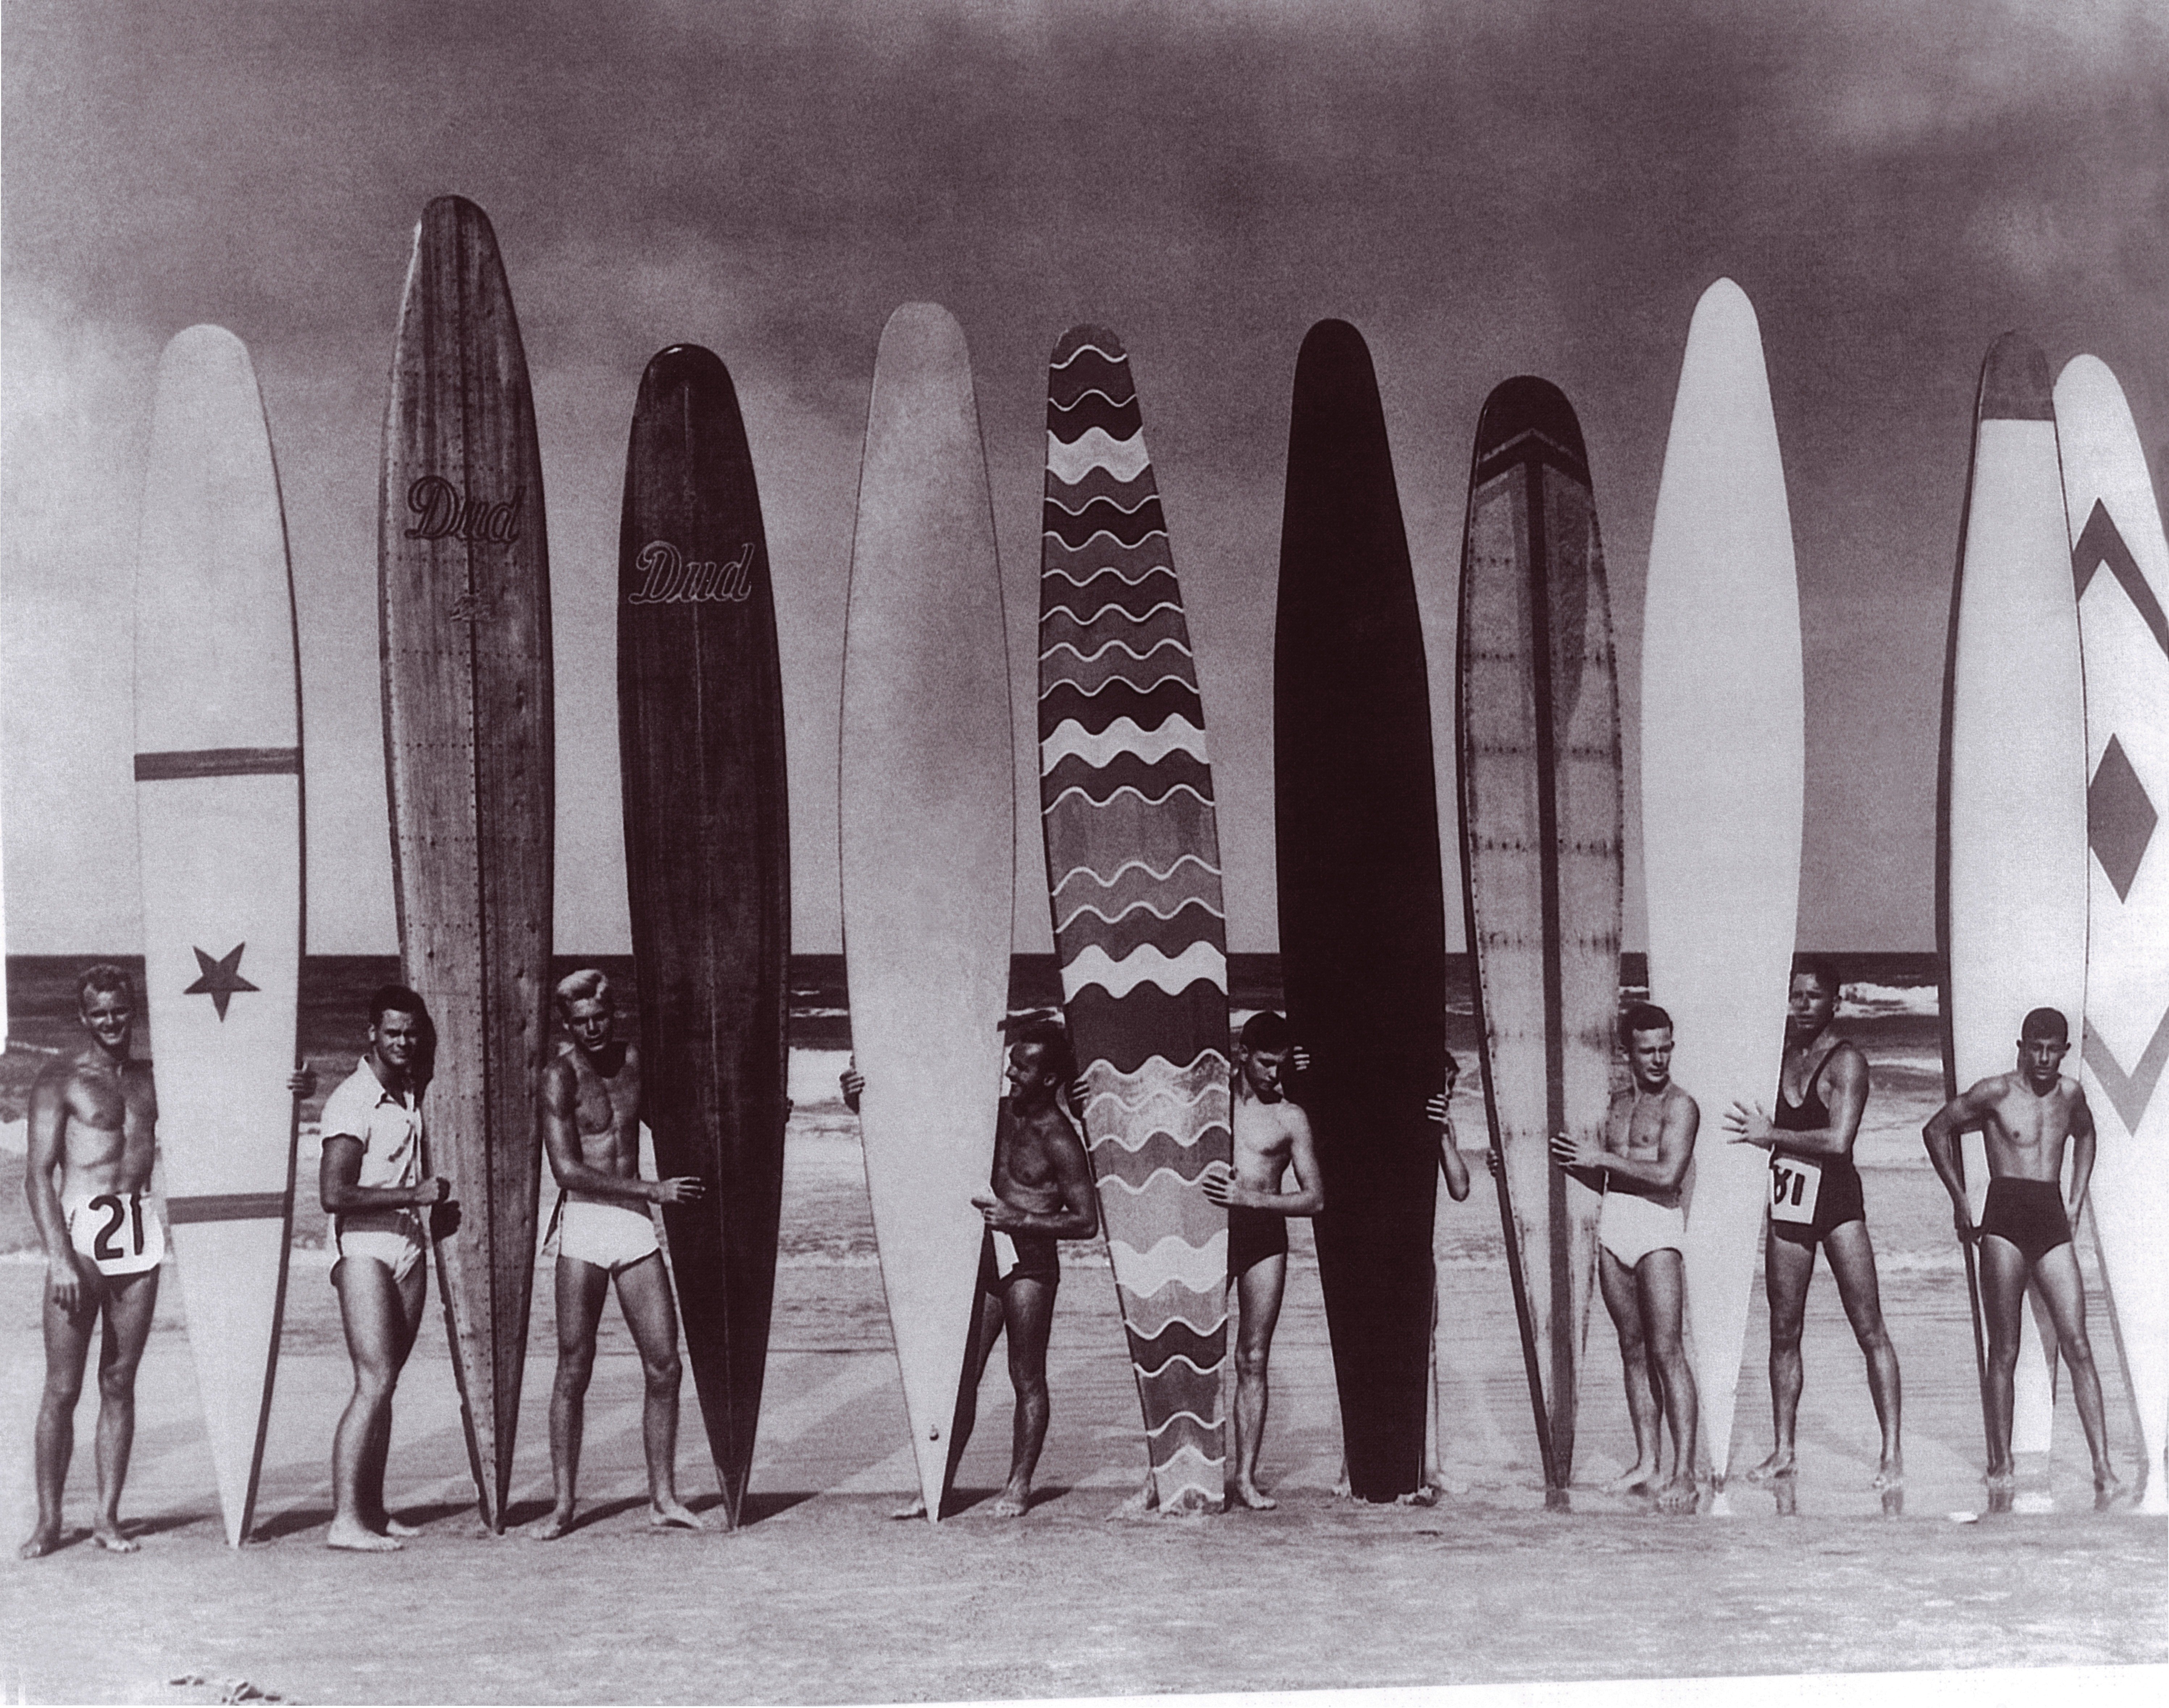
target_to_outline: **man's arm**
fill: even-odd
[[[425,1207],[440,1203],[448,1194],[448,1183],[441,1178],[427,1177],[410,1185],[363,1187],[357,1181],[366,1147],[360,1138],[347,1134],[328,1135],[323,1141],[319,1176],[319,1194],[322,1208],[330,1215],[349,1215],[371,1210]]]
[[[31,1218],[46,1255],[48,1296],[64,1312],[72,1315],[80,1303],[81,1282],[54,1179],[54,1170],[61,1164],[61,1141],[67,1116],[65,1091],[49,1072],[40,1074],[32,1090],[28,1116],[25,1192]]]
[[[1306,1111],[1291,1102],[1285,1104],[1284,1129],[1291,1141],[1290,1169],[1297,1182],[1297,1190],[1269,1192],[1230,1182],[1230,1194],[1225,1201],[1232,1206],[1251,1207],[1276,1212],[1284,1216],[1317,1216],[1324,1207],[1321,1169],[1316,1156],[1314,1136]]]
[[[1426,1115],[1441,1128],[1439,1137],[1440,1155],[1450,1197],[1457,1203],[1466,1200],[1470,1190],[1470,1179],[1466,1163],[1460,1155],[1456,1132],[1449,1112],[1450,1091],[1435,1095],[1426,1106]]]
[[[2071,1195],[2067,1214],[2074,1226],[2086,1201],[2097,1148],[2096,1126],[2083,1088],[2074,1083],[2070,1134],[2072,1144]]]
[[[702,1184],[697,1176],[653,1180],[610,1173],[592,1167],[584,1157],[577,1120],[577,1074],[561,1056],[547,1063],[544,1073],[545,1146],[554,1177],[562,1190],[638,1205],[683,1202],[699,1195]]]
[[[1009,1233],[1026,1232],[1048,1235],[1059,1239],[1090,1239],[1098,1232],[1098,1205],[1088,1161],[1074,1127],[1058,1111],[1052,1111],[1054,1130],[1042,1130],[1042,1140],[1063,1199],[1063,1208],[1052,1211],[1026,1211],[1015,1207],[990,1191],[975,1195],[972,1202],[981,1210],[989,1228]],[[1016,1120],[1005,1101],[999,1119],[1006,1124]]]
[[[1553,1159],[1567,1170],[1601,1169],[1614,1180],[1623,1180],[1657,1193],[1669,1194],[1677,1190],[1691,1163],[1699,1124],[1699,1106],[1692,1096],[1675,1086],[1665,1105],[1655,1155],[1640,1157],[1587,1146],[1564,1134],[1553,1137]]]
[[[1849,1158],[1864,1111],[1869,1083],[1866,1057],[1849,1042],[1836,1048],[1818,1072],[1817,1079],[1830,1088],[1828,1124],[1820,1128],[1778,1132],[1764,1108],[1735,1101],[1723,1120],[1731,1142],[1746,1142],[1766,1148],[1781,1141],[1788,1151],[1815,1158]]]
[[[1980,1125],[1992,1108],[1994,1080],[1980,1082],[1945,1104],[1923,1125],[1922,1135],[1928,1156],[1955,1209],[1954,1223],[1961,1238],[1970,1239],[1973,1229],[1958,1147],[1958,1136],[1964,1131]]]

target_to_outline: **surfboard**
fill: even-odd
[[[1735,1102],[1769,1106],[1780,1071],[1797,916],[1804,771],[1804,705],[1794,554],[1777,437],[1756,312],[1741,288],[1723,278],[1703,293],[1690,323],[1654,516],[1644,620],[1641,769],[1649,994],[1675,1021],[1672,1080],[1696,1099],[1700,1110],[1684,1256],[1700,1435],[1719,1487],[1727,1475],[1747,1314],[1769,1190],[1767,1152],[1726,1141],[1722,1118]]]
[[[2061,370],[2054,397],[2083,654],[2090,849],[2085,1028],[2072,1070],[2085,1088],[2096,1125],[2097,1149],[2087,1197],[2114,1330],[2138,1417],[2145,1480],[2141,1510],[2169,1511],[2163,1448],[2169,1437],[2169,1088],[2162,1084],[2169,1056],[2169,849],[2161,827],[2169,800],[2169,552],[2138,431],[2115,375],[2098,358],[2079,356]]]
[[[640,1010],[643,1104],[660,1176],[699,1175],[707,1188],[700,1201],[663,1206],[685,1343],[730,1527],[739,1524],[756,1432],[775,1285],[786,1111],[790,885],[783,707],[770,570],[749,447],[729,372],[710,350],[679,344],[655,355],[642,376],[632,426],[621,536],[618,609],[619,725],[629,899]]]
[[[2014,1068],[2021,1022],[2033,1007],[2054,1006],[2070,1021],[2084,1014],[2087,923],[2087,770],[2080,644],[2049,369],[2039,349],[2017,333],[1999,338],[1985,356],[1978,389],[1973,450],[1953,589],[1946,673],[1938,839],[1938,924],[1945,980],[1943,1004],[1947,1095]],[[2035,1320],[2044,1309],[2038,1298],[2022,1318],[2013,1414],[2013,1451],[2047,1452],[2051,1445],[2055,1340]],[[1971,1132],[1961,1142],[1973,1217],[1981,1216],[1989,1180],[1982,1139]]]
[[[1444,910],[1425,650],[1385,423],[1368,349],[1353,326],[1328,319],[1310,328],[1299,353],[1293,388],[1275,638],[1274,725],[1279,932],[1287,1017],[1312,1065],[1297,1093],[1313,1122],[1326,1203],[1314,1223],[1352,1493],[1373,1502],[1415,1493],[1421,1487],[1434,1284],[1431,1243],[1438,1162],[1436,1131],[1425,1110],[1445,1076]]]
[[[1014,920],[1015,780],[1006,632],[991,503],[966,340],[953,317],[938,306],[914,302],[896,309],[882,333],[871,393],[846,604],[839,766],[839,864],[844,939],[854,1054],[866,1083],[859,1115],[876,1239],[923,1496],[930,1520],[938,1521],[976,1287],[983,1221],[971,1198],[989,1189]]]
[[[196,325],[173,337],[159,360],[136,579],[135,757],[146,978],[169,1225],[227,1540],[238,1547],[250,1530],[268,1423],[285,1299],[296,1163],[296,1104],[286,1084],[295,1067],[303,918],[302,774],[296,620],[281,499],[264,412],[247,347],[225,328]]]
[[[419,221],[402,305],[384,439],[379,541],[382,684],[393,868],[403,981],[424,998],[434,1025],[433,1072],[424,1104],[432,1170],[447,1179],[463,1216],[456,1232],[433,1242],[472,1463],[485,1522],[501,1531],[511,1475],[534,1264],[541,1146],[540,1083],[550,1040],[554,746],[548,575],[541,472],[529,381],[511,300],[490,222],[473,202],[448,195],[429,202]]]
[[[1623,894],[1623,790],[1616,662],[1603,560],[1586,453],[1572,406],[1548,381],[1520,376],[1493,390],[1477,426],[1460,582],[1457,675],[1458,803],[1467,937],[1474,961],[1477,1024],[1492,1143],[1502,1163],[1500,1197],[1548,1487],[1571,1482],[1579,1381],[1595,1266],[1599,1194],[1551,1163],[1548,1136],[1564,1132],[1600,1143],[1609,1106],[1616,1037]]]
[[[1083,1120],[1144,1422],[1154,1491],[1163,1513],[1217,1511],[1223,1505],[1225,1454],[1219,1391],[1226,1357],[1227,1216],[1197,1185],[1207,1163],[1229,1162],[1232,1148],[1225,925],[1214,801],[1195,662],[1128,357],[1111,330],[1082,325],[1063,334],[1050,359],[1040,601],[1039,718],[1041,795],[1052,913],[1070,1038],[1087,1092]]]

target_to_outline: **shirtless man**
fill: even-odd
[[[2083,1285],[2070,1230],[2085,1200],[2094,1159],[2096,1128],[2083,1089],[2059,1070],[2069,1047],[2068,1022],[2058,1010],[2041,1007],[2028,1013],[2022,1024],[2016,1071],[1980,1082],[1944,1106],[1922,1129],[1929,1156],[1953,1202],[1955,1228],[1961,1241],[1978,1243],[1988,1344],[1986,1388],[1990,1455],[1985,1482],[1992,1493],[2009,1495],[2016,1482],[2012,1447],[2013,1391],[2022,1303],[2029,1280],[2038,1284],[2054,1326],[2091,1454],[2098,1504],[2107,1504],[2121,1489],[2109,1460],[2100,1385],[2086,1329]],[[1981,1222],[1972,1221],[1958,1154],[1958,1135],[1975,1127],[1983,1132],[1990,1180]],[[2068,1207],[2060,1187],[2067,1141],[2072,1148],[2072,1181]]]
[[[332,1221],[338,1258],[330,1274],[339,1299],[355,1386],[335,1430],[333,1465],[334,1513],[325,1541],[329,1547],[360,1551],[392,1551],[417,1530],[390,1516],[382,1497],[396,1384],[413,1345],[426,1297],[427,1213],[446,1203],[448,1182],[423,1174],[424,1135],[418,1079],[432,1035],[423,998],[403,987],[387,985],[376,990],[370,1003],[369,1051],[326,1101],[321,1121],[320,1202]]]
[[[1561,1167],[1603,1177],[1605,1192],[1599,1222],[1601,1287],[1618,1335],[1627,1397],[1639,1455],[1635,1466],[1604,1486],[1604,1493],[1653,1492],[1662,1510],[1692,1510],[1697,1495],[1694,1478],[1697,1395],[1682,1339],[1684,1216],[1680,1189],[1692,1158],[1700,1115],[1695,1099],[1670,1080],[1673,1023],[1663,1008],[1641,1003],[1629,1008],[1620,1023],[1632,1075],[1632,1085],[1612,1101],[1600,1147],[1580,1143],[1566,1135],[1553,1136],[1552,1153]],[[1668,1419],[1674,1444],[1672,1475],[1660,1482],[1663,1424]]]
[[[638,1051],[616,1036],[616,1012],[608,979],[599,971],[583,969],[559,982],[555,999],[572,1044],[546,1067],[543,1082],[546,1148],[562,1195],[555,1276],[559,1354],[549,1416],[556,1498],[553,1511],[527,1534],[541,1540],[557,1540],[573,1527],[585,1397],[593,1367],[600,1311],[613,1280],[622,1313],[641,1356],[644,1379],[643,1433],[653,1526],[706,1529],[705,1522],[681,1503],[674,1487],[674,1466],[681,1371],[672,1292],[648,1205],[698,1202],[705,1184],[697,1175],[648,1181],[638,1176],[641,1084]]]
[[[1236,1349],[1235,1471],[1228,1493],[1239,1506],[1266,1511],[1278,1503],[1257,1485],[1257,1466],[1268,1402],[1268,1359],[1285,1286],[1288,1245],[1287,1217],[1318,1216],[1324,1205],[1322,1178],[1308,1115],[1287,1096],[1282,1080],[1294,1046],[1285,1018],[1269,1011],[1255,1014],[1244,1025],[1235,1049],[1232,1087],[1233,1166],[1208,1168],[1199,1182],[1207,1197],[1228,1212],[1228,1279],[1239,1294],[1239,1328]],[[1292,1170],[1295,1189],[1283,1190],[1283,1182]]]
[[[38,1523],[18,1551],[24,1560],[49,1555],[61,1545],[63,1495],[74,1442],[73,1423],[93,1330],[102,1328],[95,1448],[99,1503],[91,1535],[100,1548],[126,1554],[140,1547],[120,1527],[118,1508],[133,1443],[135,1379],[153,1318],[164,1240],[163,1224],[147,1195],[155,1155],[156,1099],[151,1065],[131,1059],[134,1004],[130,978],[121,968],[103,962],[85,969],[77,980],[78,1018],[89,1040],[80,1051],[46,1066],[33,1085],[28,1115],[26,1198],[47,1261],[42,1321],[47,1370],[34,1437]],[[297,1097],[313,1090],[314,1077],[303,1069],[288,1081]]]
[[[986,1223],[978,1273],[978,1296],[952,1429],[945,1486],[951,1485],[976,1420],[978,1391],[997,1337],[1007,1333],[1009,1372],[1016,1398],[1009,1479],[990,1509],[996,1517],[1020,1517],[1030,1505],[1033,1476],[1051,1416],[1045,1359],[1059,1274],[1057,1242],[1093,1238],[1099,1228],[1097,1200],[1084,1147],[1057,1097],[1077,1076],[1067,1035],[1058,1023],[1042,1019],[1013,1028],[1006,1075],[1012,1090],[999,1110],[989,1191],[973,1197]],[[866,1082],[853,1067],[841,1077],[847,1104],[855,1111]],[[898,1519],[925,1515],[922,1499],[898,1512]]]
[[[1731,1139],[1771,1151],[1772,1206],[1766,1236],[1765,1268],[1771,1338],[1769,1370],[1775,1439],[1772,1455],[1746,1474],[1750,1483],[1767,1483],[1794,1472],[1796,1414],[1803,1384],[1801,1344],[1805,1305],[1819,1242],[1827,1253],[1842,1304],[1866,1361],[1867,1377],[1881,1434],[1881,1458],[1871,1486],[1885,1492],[1902,1487],[1900,1365],[1882,1319],[1873,1251],[1866,1224],[1861,1180],[1851,1156],[1869,1088],[1868,1063],[1857,1046],[1830,1031],[1841,988],[1832,966],[1819,956],[1795,958],[1776,1115],[1735,1101],[1724,1120]]]

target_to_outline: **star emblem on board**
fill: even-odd
[[[260,988],[240,976],[238,966],[246,945],[239,943],[226,956],[215,958],[199,947],[193,950],[200,965],[200,976],[184,990],[184,994],[207,994],[212,998],[219,1019],[223,1022],[232,995],[240,992],[256,992]]]

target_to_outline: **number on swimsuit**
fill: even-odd
[[[119,1231],[126,1219],[126,1208],[117,1195],[102,1195],[90,1200],[88,1209],[109,1212],[94,1237],[93,1249],[94,1259],[101,1263],[119,1260],[124,1253],[109,1242]]]

